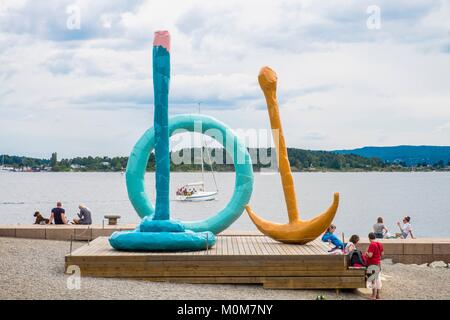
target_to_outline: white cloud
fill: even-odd
[[[437,132],[442,133],[450,133],[450,122],[446,123],[437,127],[436,130]]]

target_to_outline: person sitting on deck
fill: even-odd
[[[62,203],[58,201],[56,207],[52,209],[50,218],[48,224],[52,224],[54,220],[55,225],[56,224],[67,224],[68,222],[65,216],[65,211],[62,207]]]
[[[397,234],[397,236],[403,239],[405,239],[410,235],[412,239],[415,239],[412,232],[412,226],[410,223],[411,218],[408,216],[407,216],[403,218],[403,225],[400,224],[400,222],[397,222],[398,227],[399,226],[401,233],[399,234]]]
[[[382,217],[378,217],[377,222],[377,223],[373,225],[373,231],[376,237],[377,238],[381,239],[385,237],[388,233],[388,229],[385,226]]]
[[[80,212],[77,214],[79,218],[74,218],[73,221],[74,224],[87,225],[92,225],[91,210],[85,206],[81,204],[79,206]]]
[[[327,242],[332,244],[336,247],[329,251],[333,251],[339,249],[343,250],[345,246],[344,244],[334,233],[336,229],[336,226],[332,224],[328,227],[328,229],[327,230],[322,237],[322,241],[325,242]]]
[[[344,252],[346,254],[348,254],[349,258],[349,264],[350,266],[360,268],[365,266],[366,264],[365,257],[364,257],[359,249],[357,249],[356,245],[359,241],[360,239],[358,235],[352,235],[349,240],[349,241],[345,247]]]

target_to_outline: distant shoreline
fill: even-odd
[[[352,150],[328,151],[307,150],[294,148],[287,148],[289,161],[293,172],[407,172],[414,171],[423,172],[450,171],[450,147],[416,146],[399,146],[397,147],[368,147]],[[55,151],[48,160],[21,156],[0,155],[0,168],[28,171],[48,171],[65,172],[69,171],[82,172],[117,172],[124,171],[127,166],[129,160],[127,156],[117,156],[113,157],[105,156],[86,156],[67,159],[59,159]],[[175,156],[176,161],[170,165],[173,172],[196,172],[201,170],[201,148],[186,148],[171,152],[170,157]],[[275,148],[248,148],[249,153],[255,172],[268,168],[277,163]],[[206,171],[210,170],[208,163],[212,162],[213,170],[220,172],[234,172],[232,156],[228,154],[222,149],[210,149],[205,150],[214,160],[204,161]],[[150,153],[146,169],[151,173],[155,168],[154,154]]]

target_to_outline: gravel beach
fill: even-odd
[[[65,241],[57,241],[9,238],[0,238],[0,299],[122,299],[193,299],[250,299],[315,299],[318,294],[325,295],[327,299],[366,299],[368,289],[344,291],[337,295],[334,290],[268,290],[256,285],[202,285],[170,283],[161,283],[133,280],[90,278],[81,278],[81,288],[70,290],[67,285],[68,276],[64,274],[64,257],[69,251],[70,243]],[[432,268],[425,266],[393,264],[386,261],[383,265],[384,279],[382,293],[382,299],[450,299],[450,268]],[[74,242],[73,250],[85,244],[81,242]]]

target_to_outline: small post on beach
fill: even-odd
[[[73,239],[73,235],[71,235],[70,240],[70,253],[69,253],[71,257],[72,253]]]

